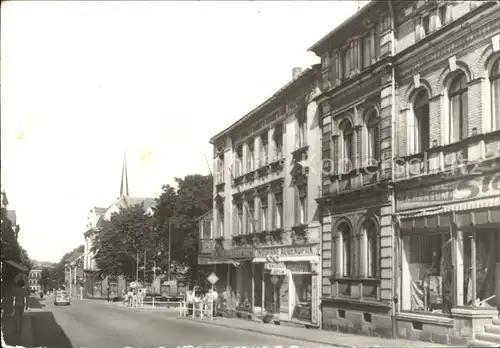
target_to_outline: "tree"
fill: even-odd
[[[163,192],[158,200],[157,221],[160,224],[158,228],[165,250],[168,250],[168,234],[171,233],[171,259],[189,266],[192,278],[196,279],[197,271],[198,243],[199,238],[197,218],[212,209],[212,201],[213,179],[211,175],[206,176],[200,175],[189,175],[182,179],[177,177],[175,180],[178,187],[176,192],[171,186],[167,185],[163,187]]]
[[[43,292],[45,292],[49,289],[53,287],[52,281],[51,279],[51,275],[49,271],[46,267],[43,267],[42,269],[41,276],[39,281],[39,285],[41,286]]]
[[[142,262],[141,258],[145,250],[150,250],[154,242],[158,240],[156,233],[156,218],[148,216],[144,214],[144,209],[142,205],[136,205],[128,208],[122,209],[117,213],[112,215],[110,221],[106,221],[98,234],[92,249],[95,254],[94,258],[97,266],[101,270],[102,276],[118,276],[123,275],[128,280],[136,279],[137,261]]]
[[[78,257],[84,252],[84,246],[83,244],[64,254],[60,261],[56,264],[50,273],[50,278],[55,286],[59,286],[64,284],[65,280],[65,265],[73,261]]]

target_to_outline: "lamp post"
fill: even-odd
[[[168,242],[168,267],[167,271],[168,279],[170,282],[171,270],[171,223],[169,220],[168,227],[169,225]]]

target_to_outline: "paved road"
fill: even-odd
[[[98,348],[151,347],[187,345],[220,346],[286,346],[295,345],[312,347],[318,345],[305,342],[298,342],[287,339],[198,323],[185,320],[176,319],[177,313],[173,312],[152,311],[114,306],[100,301],[85,301],[74,300],[70,306],[64,306],[54,307],[50,297],[42,302],[28,313],[32,318],[33,343],[37,347],[41,346],[55,348],[70,348],[75,347]]]

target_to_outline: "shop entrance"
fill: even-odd
[[[265,292],[265,306],[266,312],[273,313],[277,315],[282,314],[288,315],[288,277],[285,275],[273,275],[269,272],[266,272],[264,276]],[[275,276],[276,284],[273,283],[273,277]]]

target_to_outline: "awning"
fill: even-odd
[[[242,259],[241,260],[227,259],[219,259],[205,258],[201,258],[201,256],[198,260],[198,264],[203,265],[209,265],[226,264],[230,264],[237,267],[241,262],[246,261]]]
[[[21,265],[14,261],[10,260],[0,260],[4,263],[8,264],[13,267],[17,269],[22,272],[29,272],[29,270],[25,267]]]
[[[280,256],[279,259],[280,262],[304,262],[317,261],[319,260],[319,256]],[[271,262],[265,257],[256,257],[258,258],[254,258],[252,262],[255,263],[264,263]]]

